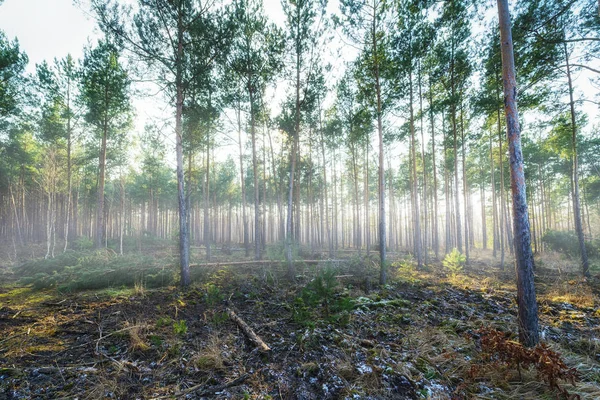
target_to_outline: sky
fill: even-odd
[[[91,17],[86,16],[83,11],[72,4],[72,0],[5,0],[0,7],[0,28],[11,40],[17,36],[21,49],[26,52],[29,58],[28,72],[35,72],[35,65],[45,60],[52,61],[55,57],[62,58],[70,53],[76,59],[82,57],[84,45],[91,39],[98,37],[99,33],[95,28],[95,24]]]

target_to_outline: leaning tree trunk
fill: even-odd
[[[517,107],[517,94],[512,37],[508,4],[508,0],[497,0],[499,17],[501,40],[505,113],[509,146],[514,229],[514,245],[517,276],[517,296],[519,321],[519,339],[524,346],[533,347],[539,343],[538,313],[535,292],[533,270],[533,256],[531,248],[531,244],[522,151],[521,146],[521,138]]]

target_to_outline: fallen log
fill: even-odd
[[[249,260],[247,261],[243,261],[225,262],[227,261],[208,263],[190,264],[190,267],[209,267],[232,266],[243,265],[247,266],[258,265],[285,265],[286,261],[259,260]],[[333,262],[342,262],[345,260],[337,260],[324,259],[322,260],[298,260],[292,261],[296,264],[301,264],[314,265],[322,263]]]
[[[230,308],[226,308],[226,311],[230,319],[236,323],[240,327],[244,333],[255,345],[257,347],[262,351],[267,352],[271,350],[269,346],[258,336],[248,324],[244,321]]]

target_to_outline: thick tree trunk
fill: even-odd
[[[514,229],[515,235],[514,245],[517,276],[517,295],[519,322],[519,339],[524,346],[533,347],[539,343],[538,313],[534,283],[533,268],[534,261],[531,246],[524,171],[520,130],[517,107],[517,94],[512,37],[508,4],[508,0],[497,0],[498,5],[501,40],[505,113],[509,146]]]

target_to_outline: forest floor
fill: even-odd
[[[517,331],[514,271],[509,263],[503,272],[487,253],[479,253],[462,273],[450,276],[438,261],[419,271],[408,259],[391,264],[389,285],[376,286],[377,269],[374,262],[355,259],[340,263],[298,267],[298,278],[292,283],[284,279],[284,269],[261,266],[220,266],[206,269],[187,292],[174,287],[149,289],[140,284],[127,288],[61,293],[55,289],[38,290],[18,284],[8,269],[1,270],[4,283],[0,288],[0,399],[106,399],[214,398],[219,399],[521,399],[568,398],[600,399],[600,284],[597,277],[585,283],[574,271],[565,271],[564,261],[555,255],[539,260],[536,275],[542,340],[565,361],[567,367],[557,367],[569,377],[568,368],[577,368],[577,385],[565,381],[543,382],[548,375],[517,365],[518,353],[496,354],[481,344],[492,328],[505,332],[507,339],[514,339]],[[227,315],[228,306],[272,348],[267,352],[260,351]],[[508,340],[504,349],[516,342]]]

